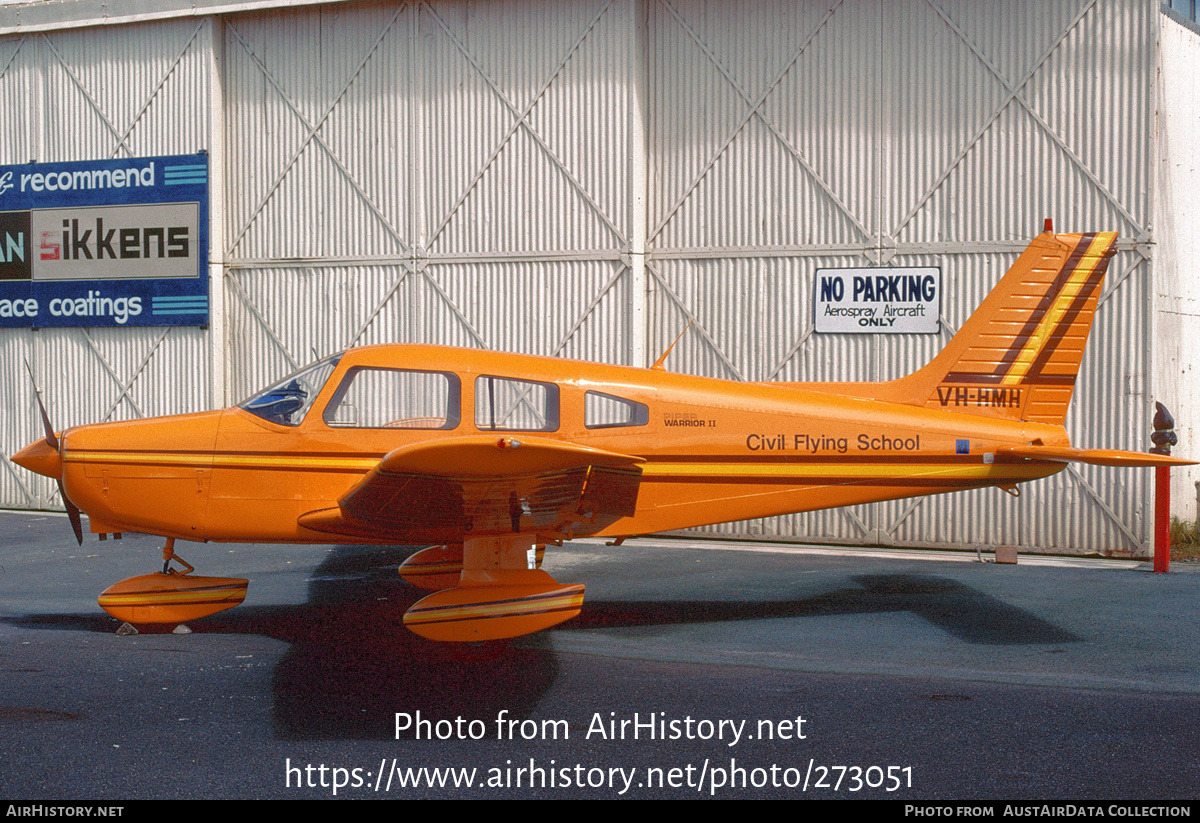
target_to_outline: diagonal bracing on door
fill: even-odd
[[[420,270],[424,280],[444,304],[482,348],[486,350],[494,350],[493,346],[478,330],[453,299],[429,273],[424,267]]]
[[[1088,497],[1092,499],[1106,516],[1120,531],[1128,540],[1131,547],[1135,550],[1141,547],[1142,541],[1125,523],[1121,517],[1108,505],[1103,498],[1086,479],[1078,467],[1074,464],[1067,464],[1067,470],[1078,487],[1082,489]]]
[[[1004,88],[1009,95],[1008,100],[1018,102],[1042,131],[1067,155],[1074,167],[1080,171],[1106,200],[1140,233],[1144,229],[1130,212],[1083,159],[1031,104],[1023,91],[1031,76],[1019,87],[1009,82],[1002,72],[983,52],[939,4],[936,0],[926,0],[943,21],[968,48],[985,68]],[[1069,28],[1056,42],[1051,52],[1064,42],[1071,29]]]
[[[871,233],[843,200],[816,170],[803,154],[762,111],[762,106],[795,65],[801,56],[838,10],[843,0],[836,2],[759,96],[753,100],[700,37],[668,0],[661,0],[663,5],[748,107],[742,118],[699,173],[649,234],[647,242],[651,242],[659,236],[673,217],[700,184],[751,119],[757,117],[825,195],[851,223],[865,241],[870,241]]]
[[[115,158],[123,148],[129,157],[136,153],[129,143],[129,137],[195,41],[205,24],[199,22],[187,38],[183,46],[157,83],[143,102],[127,126],[122,131],[102,108],[55,46],[49,35],[40,35],[42,40],[68,78],[77,89],[115,139],[115,144],[109,156]]]
[[[1119,290],[1132,274],[1148,262],[1148,258],[1142,258],[1135,261],[1119,275],[1114,276],[1110,274],[1106,278],[1103,291],[1098,299],[1097,306],[1097,312]]]
[[[21,52],[28,38],[22,37],[16,41],[16,46],[3,67],[0,71],[0,80],[3,80],[7,75],[9,70],[13,65]]]
[[[618,265],[614,273],[596,294],[580,315],[576,321],[560,340],[549,356],[558,357],[575,334],[604,298],[630,269],[624,265]]]
[[[426,244],[427,249],[432,247],[503,150],[519,130],[523,129],[618,240],[625,242],[622,233],[603,208],[557,155],[529,121],[529,115],[576,53],[584,41],[612,4],[613,0],[606,0],[568,49],[555,68],[523,109],[512,102],[475,56],[428,3],[422,3],[422,7],[428,12],[457,49],[476,71],[496,97],[515,119],[497,145],[432,232]]]
[[[596,293],[577,319],[550,352],[549,356],[559,356],[575,334],[613,288],[629,270],[626,265],[618,265],[612,275]],[[427,271],[423,264],[419,270],[424,280],[474,339],[480,347],[486,350],[494,350],[493,346],[475,326],[441,285]]]
[[[1050,45],[1032,64],[1025,74],[1015,84],[1010,84],[997,74],[997,78],[1006,89],[1006,94],[982,124],[963,145],[948,165],[891,231],[891,237],[899,237],[904,228],[910,223],[979,142],[1001,115],[1018,96],[1023,94],[1025,87],[1086,15],[1096,4],[1097,0],[1088,0],[1059,35]]]
[[[667,281],[663,274],[657,270],[657,266],[648,261],[645,266],[646,270],[662,288],[668,297],[684,314],[692,323],[706,345],[721,361],[736,379],[744,382],[748,380],[747,376],[737,367],[717,343],[692,311],[688,308],[683,300]]]
[[[408,261],[403,263],[399,274],[385,293],[382,299],[378,301],[375,307],[343,347],[347,348],[355,346],[363,335],[404,283],[408,280],[410,275],[414,269],[422,272],[427,262],[423,261]]]
[[[132,387],[162,343],[171,331],[171,327],[166,327],[157,337],[143,356],[138,366],[127,379],[123,379],[104,354],[87,328],[80,329],[81,334],[108,374],[120,389],[118,396],[113,400],[103,418],[106,422],[112,419],[112,415],[123,400],[127,400],[139,417],[146,417],[144,410],[139,406],[130,393]]]
[[[290,365],[289,372],[298,370],[302,364],[293,355],[254,303],[242,285],[232,273],[228,272],[225,279],[230,284],[232,293],[238,297],[240,301],[250,312],[266,333],[268,338],[285,358]]]
[[[377,51],[407,5],[400,5],[395,11],[341,89],[315,123],[311,123],[250,45],[231,22],[226,24],[226,30],[231,33],[286,106],[303,126],[307,133],[285,165],[229,244],[227,255],[233,257],[233,252],[251,228],[309,145],[315,143],[320,146],[338,171],[406,254],[411,252],[410,244],[351,172],[321,134],[321,130]]]

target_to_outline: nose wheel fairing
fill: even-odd
[[[174,539],[168,538],[163,554],[163,571],[129,578],[108,587],[97,599],[101,608],[115,618],[135,625],[176,625],[211,615],[242,603],[247,595],[248,579],[213,577],[192,574],[195,568],[174,553]],[[174,561],[185,568],[178,570],[171,566]]]
[[[165,625],[185,623],[231,608],[243,602],[247,592],[248,580],[242,579],[156,572],[151,574],[128,578],[106,589],[97,600],[103,610],[117,619],[136,625]]]

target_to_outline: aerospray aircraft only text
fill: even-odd
[[[246,580],[197,576],[172,568],[174,541],[436,544],[409,557],[399,571],[409,581],[434,592],[407,610],[407,627],[431,640],[474,641],[513,637],[547,628],[579,613],[585,587],[560,584],[540,568],[543,547],[583,536],[624,537],[732,521],[990,486],[1006,489],[1056,473],[1070,460],[1118,467],[1186,463],[1156,454],[1073,448],[1063,427],[1116,233],[1055,234],[1048,228],[1028,247],[973,315],[929,364],[907,377],[880,383],[740,383],[645,369],[447,347],[392,345],[352,349],[313,364],[234,408],[182,416],[76,427],[58,434],[42,410],[46,435],[14,456],[14,462],[58,481],[78,535],[82,509],[93,533],[141,532],[165,537],[163,572],[122,580],[99,597],[103,608],[135,624],[170,624],[201,617],[242,602]]]

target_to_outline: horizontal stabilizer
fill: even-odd
[[[1095,465],[1121,467],[1147,467],[1192,465],[1196,462],[1172,456],[1149,453],[1102,449],[1078,449],[1070,447],[1029,445],[997,448],[995,454],[998,459],[1026,459],[1055,462],[1080,462]]]

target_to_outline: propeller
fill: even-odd
[[[42,400],[40,391],[37,386],[30,364],[26,358],[25,363],[32,383],[39,408],[45,433],[45,442],[51,449],[58,451],[59,443]],[[61,497],[78,543],[82,545],[83,537],[80,511],[69,498],[66,493],[60,473],[56,480]]]

